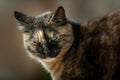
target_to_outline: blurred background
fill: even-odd
[[[107,13],[114,10],[118,10],[120,7],[120,0],[0,0],[0,80],[51,80],[49,74],[44,69],[40,67],[40,64],[30,59],[26,54],[26,52],[23,46],[22,35],[22,34],[16,27],[15,19],[14,18],[13,13],[15,10],[23,12],[30,15],[37,15],[42,13],[46,11],[55,11],[57,7],[61,5],[64,6],[68,18],[72,20],[76,21],[80,23],[87,21],[93,18],[98,16],[102,16]]]

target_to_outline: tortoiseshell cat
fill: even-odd
[[[119,75],[120,77],[120,54],[120,11],[118,11],[112,12],[100,18],[95,19],[87,22],[88,23],[82,24],[78,24],[71,21],[67,19],[65,13],[64,9],[61,5],[55,12],[47,12],[42,14],[42,15],[34,17],[35,16],[28,16],[22,13],[15,11],[14,14],[15,17],[18,22],[18,27],[23,33],[24,45],[30,57],[41,63],[45,68],[48,72],[50,72],[53,79],[54,80],[120,80]]]

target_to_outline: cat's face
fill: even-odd
[[[42,59],[50,58],[54,58],[58,56],[59,55],[64,55],[70,47],[72,45],[73,39],[73,34],[71,25],[68,23],[65,15],[65,11],[64,11],[63,7],[59,7],[55,12],[49,12],[45,13],[42,15],[36,17],[30,16],[28,16],[22,13],[18,12],[14,12],[15,17],[18,22],[18,27],[23,33],[24,43],[25,47],[30,54],[34,56],[38,57]]]

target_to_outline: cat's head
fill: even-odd
[[[54,58],[61,55],[64,55],[68,50],[71,46],[73,42],[73,34],[71,25],[69,24],[65,14],[65,12],[64,8],[60,6],[60,8],[59,6],[55,12],[46,12],[39,16],[29,16],[24,14],[20,12],[15,11],[14,14],[15,17],[17,21],[18,27],[19,30],[22,31],[23,35],[24,43],[25,47],[29,53],[33,56],[43,59],[50,58]]]

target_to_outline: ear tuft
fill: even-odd
[[[53,19],[58,26],[62,26],[62,25],[66,24],[67,21],[64,8],[61,6],[59,6],[55,12],[54,17]]]
[[[55,15],[61,15],[65,17],[65,11],[63,7],[64,6],[59,6],[56,11]]]
[[[14,15],[17,20],[21,22],[25,22],[25,19],[27,19],[27,15],[26,15],[20,12],[16,11],[15,10]]]
[[[26,16],[22,13],[17,11],[14,11],[14,15],[16,19],[18,19],[23,16]]]
[[[65,15],[65,11],[63,7],[61,6],[59,6],[56,12],[57,13],[60,15]]]
[[[23,31],[23,32],[32,30],[34,27],[35,21],[34,23],[35,17],[29,16],[26,15],[20,12],[16,11],[14,13],[14,17],[16,18],[18,27],[19,30]]]

